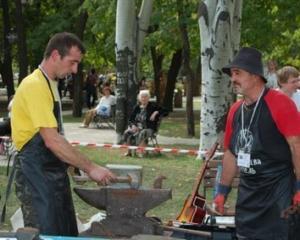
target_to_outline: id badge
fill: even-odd
[[[244,167],[249,168],[250,166],[251,156],[250,158],[250,153],[245,153],[245,152],[240,150],[238,153],[237,165],[240,167]]]

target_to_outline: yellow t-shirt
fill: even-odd
[[[38,132],[41,127],[52,128],[57,128],[57,122],[53,112],[53,106],[54,108],[53,100],[48,84],[40,69],[36,69],[33,73],[29,75],[22,81],[15,94],[12,109],[11,123],[12,129],[12,139],[17,149],[21,150],[24,145]],[[57,85],[55,81],[49,79],[54,95],[57,99]]]

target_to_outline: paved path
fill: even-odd
[[[114,130],[105,128],[98,129],[92,126],[89,128],[80,128],[80,123],[65,123],[64,125],[66,137],[69,141],[89,142],[96,143],[108,143],[115,144],[116,142],[116,134]],[[167,137],[158,135],[158,142],[161,144],[166,144],[170,145],[174,144],[195,145],[199,144],[199,139],[193,138],[183,138]]]

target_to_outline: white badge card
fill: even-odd
[[[251,156],[250,158],[250,153],[246,153],[243,151],[239,151],[238,154],[237,165],[240,167],[244,167],[249,168],[250,166]]]

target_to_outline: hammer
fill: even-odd
[[[127,176],[117,176],[113,182],[111,183],[128,183],[132,189],[138,189],[139,187],[139,182],[136,175],[128,173]],[[86,175],[81,176],[75,175],[71,177],[73,178],[73,180],[77,183],[83,183],[89,181],[93,181]]]

